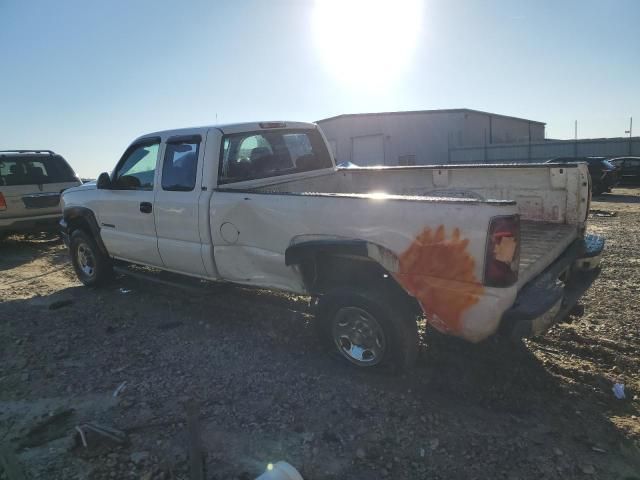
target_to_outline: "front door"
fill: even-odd
[[[160,138],[154,138],[133,145],[127,150],[118,164],[112,176],[112,188],[100,190],[97,212],[102,239],[110,255],[122,259],[154,266],[164,266],[158,250],[154,213],[154,187],[160,142]]]
[[[207,201],[200,207],[199,202],[202,192],[200,180],[203,162],[204,150],[201,146],[202,139],[200,135],[170,137],[166,142],[162,164],[160,186],[156,191],[154,210],[159,251],[166,268],[180,272],[205,276],[207,275],[202,256],[202,243],[199,228],[199,213],[201,207],[206,215],[209,209]]]

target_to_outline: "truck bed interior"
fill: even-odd
[[[575,225],[570,225],[546,222],[528,221],[521,221],[521,242],[518,287],[522,286],[539,274],[557,258],[573,241],[577,236],[577,229]]]

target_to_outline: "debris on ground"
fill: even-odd
[[[593,209],[589,209],[589,213],[591,217],[613,217],[617,216],[617,212],[613,211],[609,211]]]
[[[620,400],[625,398],[625,385],[620,383],[615,383],[612,388],[615,397]]]
[[[280,461],[274,464],[269,463],[264,473],[254,480],[303,480],[303,478],[295,467],[284,461]]]
[[[127,384],[126,380],[125,382],[124,380],[115,390],[113,394],[113,397],[117,397],[125,388]]]

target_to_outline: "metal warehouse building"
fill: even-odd
[[[544,141],[545,131],[545,123],[519,118],[468,109],[449,109],[447,110],[433,110],[353,114],[340,115],[318,121],[330,144],[337,162],[351,162],[360,166],[381,165],[400,165],[445,164],[450,162],[452,149],[468,146],[527,143]]]

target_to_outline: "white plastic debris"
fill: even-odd
[[[126,387],[127,383],[128,382],[124,381],[116,388],[113,394],[113,397],[117,397],[124,389]]]
[[[612,390],[614,394],[614,396],[618,399],[625,399],[625,390],[624,392],[625,385],[620,383],[615,383],[613,386]]]
[[[84,432],[81,427],[77,426],[76,425],[75,430],[79,433],[81,440],[82,444],[84,448],[87,448],[88,446]]]
[[[274,464],[268,464],[264,473],[254,480],[303,480],[303,478],[297,470],[293,466],[288,463],[283,461],[280,461]]]

